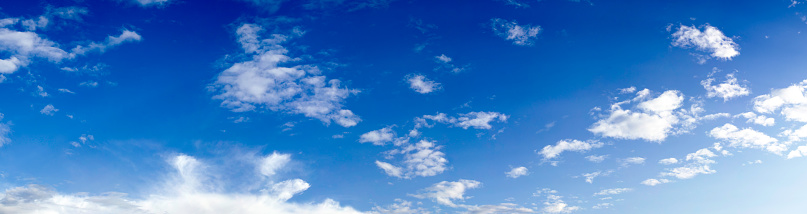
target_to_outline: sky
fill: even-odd
[[[111,213],[136,214],[190,213],[372,213],[807,213],[807,170],[807,37],[807,0],[745,1],[711,0],[652,1],[536,0],[425,1],[421,0],[74,0],[52,1],[0,1],[0,213]]]

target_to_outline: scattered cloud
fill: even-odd
[[[344,127],[351,127],[356,125],[361,119],[350,110],[342,109],[342,104],[348,96],[360,92],[357,90],[342,88],[340,81],[335,79],[327,80],[325,76],[320,75],[320,71],[315,65],[298,65],[286,67],[280,65],[296,62],[300,60],[288,56],[288,50],[281,45],[292,37],[273,33],[269,38],[260,40],[260,34],[264,28],[253,24],[243,24],[237,29],[236,34],[245,54],[252,56],[251,60],[236,63],[219,74],[211,89],[219,93],[213,97],[222,101],[221,106],[228,108],[235,112],[253,111],[257,108],[264,108],[274,111],[294,113],[317,119],[328,125],[332,121]]]
[[[434,70],[447,70],[453,73],[459,73],[466,70],[466,69],[471,65],[467,64],[463,66],[459,66],[455,65],[453,59],[449,57],[444,54],[442,54],[438,56],[435,56],[435,60],[440,66],[436,67]]]
[[[665,158],[667,159],[662,159],[657,163],[665,165],[670,165],[675,164],[679,162],[679,160],[675,158]]]
[[[56,109],[53,105],[49,104],[44,107],[44,108],[40,110],[41,115],[42,114],[51,116],[55,114],[54,113],[59,111],[59,109]]]
[[[528,175],[529,173],[528,169],[525,167],[521,166],[521,167],[512,168],[511,170],[505,173],[508,176],[506,177],[515,178],[519,178],[517,177]]]
[[[676,47],[687,48],[685,49],[693,48],[699,51],[706,52],[708,56],[705,55],[695,54],[699,59],[699,61],[702,65],[707,60],[714,57],[724,60],[730,60],[739,54],[739,45],[730,38],[725,36],[720,30],[707,24],[699,28],[692,26],[680,25],[675,32],[672,33],[673,40],[672,45]],[[670,31],[672,30],[672,26],[670,26]]]
[[[771,90],[771,93],[759,96],[754,99],[754,110],[759,113],[767,114],[774,113],[781,109],[780,113],[789,121],[807,122],[807,96],[805,96],[805,89],[807,89],[807,79],[797,84],[792,85],[786,88],[776,89]]]
[[[608,156],[609,155],[598,155],[600,156],[594,155],[589,155],[591,156],[587,156],[586,159],[592,162],[596,163],[600,163],[605,160]]]
[[[514,45],[525,46],[530,46],[534,45],[535,41],[542,30],[540,26],[522,25],[518,25],[517,21],[511,21],[499,18],[495,18],[491,20],[491,24],[493,32],[500,37],[504,38],[505,40],[512,41]]]
[[[11,142],[11,140],[9,136],[11,132],[10,123],[8,122],[3,122],[1,123],[0,124],[0,147]],[[0,120],[1,122],[4,117],[4,114],[0,113]]]
[[[411,196],[422,199],[431,199],[440,204],[451,207],[459,207],[454,201],[464,201],[467,197],[464,196],[466,190],[473,189],[481,187],[482,183],[474,180],[470,180],[460,179],[461,180],[451,182],[447,181],[443,181],[435,184],[425,189],[420,191],[420,193]]]
[[[596,193],[594,193],[594,196],[600,196],[613,195],[622,194],[623,193],[632,191],[634,189],[628,188],[614,188],[612,189],[605,189],[600,191]]]
[[[359,141],[361,143],[371,143],[375,145],[384,145],[389,142],[392,142],[394,137],[395,137],[395,134],[390,127],[386,127],[381,129],[368,132],[361,135]]]
[[[768,117],[764,115],[758,115],[752,112],[746,112],[734,116],[735,118],[740,117],[742,117],[748,119],[746,122],[749,123],[753,123],[758,125],[767,126],[771,126],[775,125],[775,119],[773,118]]]
[[[701,81],[701,85],[707,90],[707,97],[711,98],[714,97],[720,97],[724,99],[724,102],[737,97],[746,96],[750,94],[750,90],[745,86],[739,84],[737,79],[734,77],[734,73],[730,73],[726,75],[726,81],[716,85],[711,84],[716,80],[713,78],[709,78],[705,80]]]
[[[427,78],[423,75],[410,75],[410,76],[406,78],[410,85],[410,88],[421,94],[425,94],[433,92],[438,90],[441,89],[441,84],[431,80]]]
[[[731,124],[727,123],[722,126],[712,129],[708,134],[715,139],[727,141],[731,147],[764,149],[775,154],[780,155],[787,150],[787,145],[778,142],[778,140],[758,131],[748,128],[741,129]]]
[[[435,115],[425,115],[415,119],[416,124],[416,128],[427,127],[431,127],[434,125],[427,122],[431,121],[448,124],[465,129],[471,128],[478,129],[492,129],[491,123],[496,121],[501,122],[506,122],[509,116],[498,112],[468,112],[470,113],[461,114],[457,117],[450,117],[443,113],[438,113]]]
[[[375,162],[377,166],[383,170],[387,175],[400,178],[409,179],[418,176],[425,177],[434,176],[447,170],[447,160],[444,153],[440,151],[441,147],[436,145],[433,141],[422,140],[415,144],[411,144],[404,142],[396,142],[396,144],[400,145],[400,148],[392,150],[386,152],[387,155],[391,156],[400,154],[404,156],[401,165],[403,166],[396,166],[387,162],[377,161]]]
[[[545,160],[552,159],[558,157],[562,153],[566,151],[585,152],[595,148],[601,148],[604,144],[600,142],[592,141],[583,141],[568,139],[559,141],[554,145],[548,145],[544,147],[538,152],[543,156]]]
[[[670,180],[666,179],[648,179],[643,181],[642,180],[641,184],[649,186],[655,186],[657,185],[671,182]]]
[[[649,141],[658,142],[665,140],[670,134],[685,133],[690,129],[694,128],[694,124],[699,120],[697,114],[703,110],[695,105],[689,110],[680,108],[683,104],[684,96],[681,92],[674,90],[670,90],[666,91],[657,97],[650,99],[650,91],[645,89],[636,93],[637,96],[631,100],[627,100],[612,104],[610,110],[588,129],[591,132],[606,137],[631,140],[642,139]],[[633,102],[639,102],[635,105],[635,109],[623,109],[622,105],[629,104]]]

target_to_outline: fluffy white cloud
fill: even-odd
[[[272,154],[267,156],[260,159],[258,165],[257,163],[258,170],[261,174],[265,176],[270,177],[276,174],[278,170],[282,169],[283,167],[291,161],[291,155],[287,154],[282,154],[275,152]]]
[[[807,156],[807,146],[799,146],[794,150],[789,153],[787,157],[789,159],[801,157]]]
[[[595,163],[599,163],[603,161],[607,158],[607,155],[602,155],[598,156],[594,155],[591,155],[586,157],[586,159],[590,161]]]
[[[570,213],[578,210],[582,208],[575,206],[571,206],[562,200],[562,196],[555,195],[557,191],[549,189],[544,189],[535,194],[546,193],[548,197],[544,203],[544,207],[540,210],[544,213],[556,214],[561,213]]]
[[[434,125],[427,122],[431,121],[448,124],[466,129],[470,128],[481,129],[491,129],[492,127],[491,123],[496,121],[501,122],[506,122],[509,116],[498,112],[471,112],[463,114],[459,114],[459,117],[449,117],[443,113],[439,113],[435,115],[425,115],[415,119],[415,128],[427,127],[431,127]]]
[[[507,40],[513,41],[513,44],[523,46],[529,46],[533,45],[539,34],[542,30],[540,26],[522,25],[518,25],[517,21],[511,21],[498,18],[493,18],[495,19],[491,19],[491,24],[493,32],[497,35]]]
[[[466,190],[473,189],[481,187],[482,183],[474,180],[470,180],[460,179],[460,180],[451,182],[447,181],[443,181],[435,184],[423,190],[418,194],[411,195],[417,198],[426,199],[426,198],[431,199],[440,204],[452,207],[459,207],[454,201],[462,201],[467,198],[464,195]]]
[[[649,186],[655,186],[660,184],[672,182],[670,180],[666,179],[648,179],[643,181],[642,180],[641,184]]]
[[[786,88],[774,89],[768,94],[757,96],[754,100],[754,110],[760,113],[773,113],[780,109],[781,109],[781,114],[784,115],[787,120],[803,122],[807,122],[807,96],[805,96],[805,89],[807,89],[807,79],[797,84],[792,85]]]
[[[528,169],[525,167],[522,166],[520,167],[513,168],[509,171],[504,173],[508,176],[506,177],[515,178],[519,178],[517,177],[528,175],[529,173]]]
[[[426,140],[422,140],[413,145],[406,143],[400,143],[401,148],[389,151],[386,153],[389,155],[403,154],[405,159],[401,162],[403,166],[396,166],[392,164],[380,161],[375,162],[378,167],[385,171],[386,174],[390,176],[408,179],[417,176],[427,177],[436,175],[441,173],[447,169],[446,163],[448,163],[443,152],[438,151],[442,147],[434,145],[436,143]]]
[[[694,153],[691,153],[686,156],[686,161],[690,162],[684,166],[670,169],[665,172],[661,173],[662,176],[670,176],[675,177],[679,179],[689,179],[694,177],[700,174],[712,174],[717,171],[711,169],[711,165],[716,162],[709,158],[717,156],[708,149],[704,148],[699,150]],[[659,183],[652,181],[646,181],[642,184],[653,186],[659,184]],[[663,182],[659,181],[662,183],[667,183]]]
[[[253,24],[243,24],[236,31],[238,41],[247,55],[251,56],[251,60],[236,63],[219,74],[211,89],[220,93],[213,98],[223,100],[221,105],[236,112],[252,111],[259,106],[274,111],[295,113],[318,119],[327,124],[333,121],[342,126],[347,127],[355,126],[360,120],[353,112],[342,108],[342,102],[350,95],[359,91],[340,87],[341,82],[335,79],[327,80],[325,76],[320,75],[320,71],[316,66],[308,65],[282,66],[300,60],[287,56],[288,50],[282,46],[289,36],[274,34],[269,38],[260,40],[260,34],[264,28]]]
[[[204,162],[186,155],[177,155],[168,162],[176,171],[172,179],[165,181],[161,188],[151,188],[144,199],[133,199],[127,198],[125,193],[108,193],[100,195],[89,195],[85,193],[66,194],[58,193],[45,187],[33,185],[6,189],[0,202],[0,213],[17,213],[24,214],[47,213],[78,213],[93,214],[116,213],[127,214],[158,213],[191,214],[242,213],[246,214],[257,213],[265,213],[268,209],[275,213],[285,214],[306,213],[362,213],[350,207],[342,206],[338,203],[328,198],[321,203],[293,203],[287,201],[293,196],[309,188],[309,184],[299,179],[293,179],[269,184],[263,191],[235,192],[214,191],[222,182],[212,179],[217,177]]]
[[[672,34],[673,38],[672,45],[677,47],[686,48],[694,48],[700,51],[706,52],[710,54],[710,56],[702,56],[701,62],[705,62],[706,59],[713,57],[719,58],[725,60],[729,60],[740,54],[738,50],[739,46],[730,38],[725,36],[720,30],[707,24],[701,27],[703,31],[693,26],[688,26],[682,25]]]
[[[778,143],[778,140],[758,131],[748,128],[741,129],[731,124],[727,123],[720,127],[716,127],[709,132],[710,136],[716,139],[727,141],[731,147],[752,148],[763,149],[776,154],[780,155],[787,150],[787,144]]]
[[[720,97],[727,101],[733,98],[750,95],[750,90],[745,86],[739,84],[733,73],[731,73],[726,75],[726,81],[723,82],[716,85],[711,84],[716,80],[713,78],[709,78],[705,80],[701,81],[701,85],[707,90],[707,97],[711,98],[714,97]]]
[[[605,189],[600,191],[596,193],[594,193],[594,196],[598,196],[613,195],[620,194],[634,190],[630,188],[614,188],[612,189]]]
[[[663,159],[659,160],[658,164],[668,165],[675,164],[679,162],[679,160],[675,158],[665,158],[667,159]]]
[[[44,108],[40,110],[40,113],[46,115],[50,115],[50,116],[54,115],[55,112],[59,111],[59,109],[56,109],[53,105],[49,104],[44,107]]]
[[[371,143],[374,145],[384,145],[389,142],[392,142],[395,135],[395,134],[390,127],[386,127],[381,129],[368,132],[361,135],[359,141],[361,143]]]
[[[546,159],[552,159],[558,157],[562,153],[566,151],[584,152],[596,148],[601,148],[604,144],[600,142],[592,141],[585,141],[587,142],[576,140],[562,140],[557,142],[554,146],[550,145],[545,146],[539,153]]]
[[[430,93],[440,89],[441,88],[441,84],[433,81],[429,79],[422,75],[414,75],[407,78],[407,80],[411,86],[409,87],[419,93],[424,94]]]
[[[681,132],[685,132],[685,128],[695,122],[683,121],[682,123],[682,118],[694,118],[690,114],[696,113],[693,111],[688,112],[683,110],[675,112],[682,106],[684,96],[680,92],[673,90],[666,91],[657,97],[652,99],[647,99],[649,96],[649,90],[645,90],[639,91],[634,99],[621,102],[611,105],[610,114],[594,123],[588,130],[595,134],[620,139],[642,139],[650,141],[663,141],[666,137],[674,132],[676,128]],[[628,109],[623,109],[620,105],[641,100],[636,106],[636,111]],[[681,127],[673,127],[679,125]]]
[[[748,123],[752,123],[764,126],[771,126],[775,124],[775,119],[773,118],[767,117],[764,115],[758,115],[752,112],[746,112],[734,116],[735,118],[738,117],[743,117],[749,120],[745,121]]]

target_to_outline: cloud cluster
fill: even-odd
[[[307,190],[311,186],[303,180],[293,179],[276,182],[269,177],[262,177],[257,181],[264,181],[259,192],[230,192],[218,190],[222,181],[213,179],[225,174],[216,174],[202,161],[190,156],[179,154],[170,159],[168,164],[176,171],[156,190],[148,191],[144,199],[131,199],[124,193],[107,193],[99,195],[89,195],[85,193],[63,194],[38,185],[31,185],[6,189],[0,200],[0,213],[18,213],[22,214],[47,213],[73,213],[96,214],[112,213],[131,214],[145,214],[168,213],[176,214],[255,213],[264,213],[269,210],[273,213],[287,214],[308,213],[346,213],[356,214],[360,212],[350,207],[342,206],[334,200],[326,199],[320,203],[299,203],[287,202],[290,198]],[[265,158],[273,161],[260,163],[256,161],[256,171],[261,171],[267,164],[283,167],[283,161],[277,162],[277,157],[288,157],[283,154],[274,154]],[[255,176],[266,176],[259,173]]]
[[[466,190],[473,189],[481,187],[482,183],[474,180],[461,179],[457,181],[443,181],[432,185],[432,186],[420,191],[420,193],[412,195],[414,197],[424,199],[431,199],[440,204],[452,207],[459,207],[454,201],[462,201],[467,198],[464,195]]]
[[[710,56],[705,56],[697,54],[701,64],[710,58],[714,57],[725,60],[730,60],[739,54],[739,46],[731,38],[727,37],[717,28],[707,24],[701,27],[702,30],[693,26],[680,25],[676,31],[672,33],[673,40],[672,45],[677,47],[686,48],[694,48],[700,51],[707,52]]]
[[[418,93],[423,94],[427,94],[438,90],[441,89],[441,84],[431,80],[427,78],[423,75],[411,75],[406,79],[409,84],[410,84],[410,88],[417,92]]]
[[[637,92],[633,99],[619,102],[612,104],[606,115],[593,124],[588,130],[593,133],[605,137],[633,140],[640,139],[657,142],[665,140],[669,135],[679,133],[684,133],[693,128],[696,122],[700,119],[697,114],[704,111],[695,105],[688,110],[681,108],[683,106],[684,96],[681,92],[674,90],[670,90],[666,91],[654,98],[650,98],[650,91],[645,89]],[[622,105],[632,103],[637,103],[633,109],[623,109]]]
[[[805,89],[807,89],[807,79],[797,84],[792,85],[786,88],[776,89],[771,90],[771,93],[758,96],[754,98],[754,110],[759,113],[766,114],[774,113],[778,111],[789,121],[807,122],[807,96],[805,96]]]
[[[344,127],[355,126],[361,119],[350,110],[343,109],[342,104],[347,97],[358,92],[358,90],[343,88],[340,81],[335,79],[328,80],[315,65],[287,65],[301,60],[287,55],[289,51],[281,45],[291,36],[274,34],[265,39],[261,39],[262,27],[252,24],[243,24],[237,29],[236,34],[240,45],[251,60],[236,63],[219,74],[212,87],[218,94],[213,97],[222,101],[222,106],[230,109],[235,112],[251,111],[257,108],[265,108],[269,110],[301,114],[307,117],[316,118],[326,124],[334,122]]]
[[[387,175],[395,177],[408,179],[417,176],[425,177],[437,175],[447,170],[447,164],[448,162],[443,152],[439,151],[442,147],[435,144],[435,142],[426,140],[421,140],[413,145],[407,142],[399,142],[399,149],[395,149],[385,152],[390,157],[397,155],[403,155],[402,166],[398,166],[382,161],[375,161],[376,165],[383,170]]]
[[[707,97],[711,98],[714,97],[719,97],[724,99],[725,102],[733,98],[749,95],[751,91],[745,86],[739,84],[733,73],[731,73],[726,75],[726,81],[723,82],[716,85],[711,84],[716,80],[713,78],[709,78],[705,80],[701,81],[701,85],[707,90]]]
[[[522,25],[518,25],[517,21],[511,21],[503,19],[498,18],[494,18],[490,21],[493,32],[506,40],[511,41],[516,45],[523,46],[532,46],[537,38],[542,29],[540,26]]]
[[[433,127],[434,124],[430,124],[429,121],[448,124],[465,129],[471,128],[478,129],[491,129],[492,127],[491,122],[506,122],[509,116],[498,112],[468,112],[470,113],[459,114],[459,117],[450,117],[443,113],[438,113],[435,115],[425,115],[415,119],[416,127],[414,128],[429,127]]]

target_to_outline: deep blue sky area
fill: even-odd
[[[802,0],[748,1],[701,1],[499,0],[470,1],[372,0],[110,0],[16,1],[0,1],[0,213],[584,213],[805,213],[807,136],[807,3]]]

